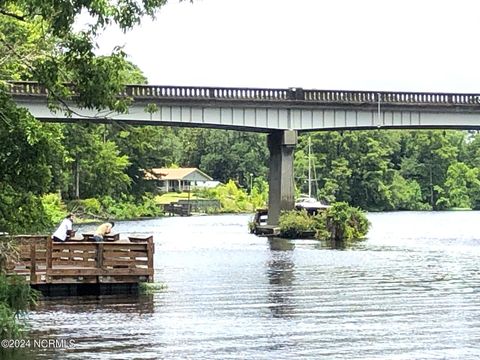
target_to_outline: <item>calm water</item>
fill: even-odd
[[[29,316],[34,338],[74,338],[77,346],[68,350],[38,350],[36,358],[100,359],[424,359],[479,359],[480,352],[480,212],[410,213],[369,214],[372,228],[366,241],[333,249],[330,245],[312,241],[269,240],[246,233],[249,216],[236,215],[162,219],[117,223],[116,232],[155,234],[155,278],[168,286],[167,290],[147,296],[57,298],[43,301]]]

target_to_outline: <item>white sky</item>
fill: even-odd
[[[193,3],[170,0],[153,22],[146,18],[141,26],[124,35],[117,31],[109,31],[99,40],[102,50],[109,50],[115,45],[124,45],[130,60],[139,66],[147,76],[150,84],[245,87],[297,87],[323,89],[468,92],[480,93],[480,0],[267,0],[197,0]]]

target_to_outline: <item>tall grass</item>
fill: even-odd
[[[35,304],[40,294],[31,288],[25,278],[15,275],[6,275],[8,264],[17,257],[17,251],[10,237],[1,237],[0,240],[0,331],[0,339],[11,339],[21,337],[25,329],[24,315],[31,305]]]

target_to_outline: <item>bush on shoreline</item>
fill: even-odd
[[[0,339],[12,339],[21,337],[25,330],[25,324],[23,320],[23,316],[30,306],[34,305],[40,294],[35,290],[31,288],[29,283],[22,277],[15,275],[5,275],[6,269],[9,256],[15,256],[15,248],[11,243],[10,238],[2,237],[0,240],[0,249],[2,250],[0,262]]]
[[[204,189],[196,191],[195,196],[208,199],[216,199],[220,201],[221,208],[219,212],[224,213],[240,213],[251,212],[260,207],[264,207],[266,203],[266,199],[268,195],[268,190],[265,184],[257,182],[253,187],[250,195],[243,189],[237,186],[237,185],[232,179],[223,185],[223,184],[211,189]]]
[[[296,211],[298,210],[288,211],[282,212],[280,218],[279,222],[280,232],[281,236],[287,238],[299,238],[303,237],[305,233],[314,233],[317,231],[319,224],[317,220],[316,216],[310,216],[306,210]]]
[[[116,200],[108,195],[100,198],[90,198],[77,200],[73,200],[63,203],[59,195],[55,194],[48,194],[42,198],[42,203],[46,213],[54,224],[58,224],[62,219],[69,212],[75,213],[80,221],[85,220],[107,219],[122,220],[146,217],[153,217],[163,215],[163,210],[156,202],[153,194],[146,194],[136,200],[133,196],[125,195]]]

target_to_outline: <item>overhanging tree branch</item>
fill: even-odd
[[[25,17],[24,16],[9,12],[4,10],[5,9],[0,9],[0,15],[2,15],[13,18],[20,21],[25,21]]]

